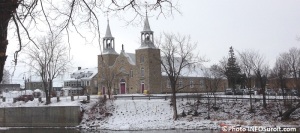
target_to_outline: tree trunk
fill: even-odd
[[[48,105],[46,104],[50,104],[48,100],[49,98],[49,89],[47,85],[45,88],[46,102],[45,104]]]
[[[46,104],[50,104],[51,102],[51,97],[52,93],[51,95],[52,89],[52,80],[49,80],[47,88],[48,87],[47,91],[48,89],[48,95],[46,91]]]
[[[178,116],[177,114],[177,110],[176,97],[176,92],[174,92],[176,91],[172,92],[172,98],[171,102],[172,100],[173,112],[173,119],[176,120],[177,120]]]
[[[108,99],[111,99],[111,88],[108,88],[107,92],[108,90]]]
[[[7,56],[6,55],[6,51],[8,43],[7,36],[7,30],[8,24],[12,16],[13,12],[15,12],[15,11],[18,6],[18,0],[4,0],[0,1],[0,83],[2,80],[4,67]]]
[[[249,91],[250,97],[250,112],[253,113],[254,112],[253,108],[252,99],[252,95]],[[250,91],[252,90],[251,88]]]
[[[299,108],[300,108],[300,101],[296,106],[289,109],[283,113],[281,119],[282,121],[287,120],[289,119],[291,114],[296,110]]]
[[[263,89],[263,107],[266,108],[267,107],[266,98],[265,89]]]

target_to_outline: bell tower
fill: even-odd
[[[154,41],[153,32],[150,28],[147,12],[146,14],[146,18],[145,18],[143,31],[141,31],[141,43],[140,47],[136,50],[136,61],[137,73],[139,77],[138,85],[137,88],[139,88],[137,92],[143,93],[144,90],[148,90],[150,93],[155,92],[161,92],[161,74],[160,53],[160,49],[156,48],[154,44]]]
[[[104,65],[100,63],[105,63],[105,65],[109,66],[113,65],[116,59],[119,55],[115,50],[115,38],[112,36],[109,23],[109,19],[108,22],[105,36],[103,38],[103,49],[102,54],[98,56],[98,65],[102,65],[102,66]]]
[[[103,84],[106,74],[110,73],[110,66],[111,66],[115,63],[116,59],[119,55],[115,50],[115,38],[112,36],[109,23],[109,19],[107,22],[108,22],[105,36],[103,38],[103,50],[101,54],[99,55],[98,56],[98,92],[106,93],[106,87],[104,82]]]
[[[141,44],[140,48],[155,48],[154,43],[153,31],[150,28],[149,22],[148,20],[148,16],[146,12],[146,18],[145,18],[143,31],[141,31]]]
[[[115,38],[112,36],[109,23],[109,19],[108,22],[106,32],[105,37],[103,37],[103,54],[117,54],[117,52],[115,50]]]

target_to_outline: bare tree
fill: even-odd
[[[212,106],[216,107],[216,99],[215,92],[216,92],[222,87],[222,83],[225,78],[225,76],[222,70],[221,66],[220,66],[216,64],[213,65],[208,69],[204,72],[204,76],[207,77],[206,83],[206,87],[207,91],[211,93],[214,97],[214,105]]]
[[[17,39],[19,42],[19,49],[15,52],[14,59],[15,65],[17,62],[18,53],[22,50],[24,46],[30,42],[34,44],[38,47],[36,43],[37,39],[34,35],[37,32],[46,32],[50,31],[52,33],[57,30],[56,35],[67,34],[68,41],[70,32],[75,32],[80,35],[86,41],[89,35],[84,34],[82,29],[87,29],[95,34],[94,35],[91,40],[96,38],[100,44],[99,16],[107,15],[108,11],[112,15],[117,15],[121,13],[129,13],[133,15],[126,21],[130,23],[139,18],[143,18],[146,10],[143,9],[144,6],[149,11],[157,12],[157,16],[163,15],[164,17],[173,13],[173,10],[177,11],[177,3],[172,0],[155,0],[144,3],[147,1],[127,0],[129,1],[117,0],[108,1],[102,0],[64,0],[60,1],[44,0],[1,0],[0,3],[0,71],[0,82],[3,75],[3,69],[6,58],[6,46],[8,45],[7,36],[7,32],[15,32]],[[10,22],[12,23],[10,29],[8,26]],[[124,16],[123,14],[118,16]]]
[[[282,90],[278,90],[282,92],[283,100],[284,98],[284,103],[286,103],[285,100],[286,99],[285,96],[286,94],[284,92],[284,88],[286,88],[286,80],[289,76],[290,78],[290,74],[288,66],[285,61],[281,58],[277,58],[275,65],[270,74],[270,81],[274,81],[271,83],[276,87],[281,89]]]
[[[241,69],[243,71],[247,78],[247,85],[250,89],[251,91],[252,82],[252,78],[251,80],[252,74],[255,75],[258,80],[258,83],[257,83],[261,89],[260,91],[263,95],[263,106],[266,107],[266,97],[265,90],[267,79],[267,77],[269,73],[269,67],[265,60],[264,56],[259,53],[259,52],[252,50],[246,50],[248,51],[241,52],[239,53]],[[250,109],[251,113],[253,110],[252,105],[252,101],[251,92],[250,95]]]
[[[286,68],[285,71],[288,71],[286,72],[290,74],[289,75],[293,77],[293,84],[296,89],[297,87],[299,92],[300,90],[300,80],[299,76],[300,72],[300,49],[293,47],[287,52],[282,53],[277,60],[281,62],[282,66]]]
[[[252,77],[254,74],[255,73],[251,70],[253,70],[253,66],[254,64],[250,61],[254,60],[255,52],[251,50],[245,50],[247,51],[239,52],[239,65],[240,63],[242,73],[244,73],[247,79],[246,81],[246,85],[250,92],[252,91]],[[252,93],[249,93],[250,97],[250,112],[253,112],[254,111],[252,101]]]
[[[198,56],[198,54],[195,54],[194,51],[196,49],[197,43],[192,43],[190,37],[188,36],[184,36],[172,34],[164,33],[164,41],[158,41],[158,46],[161,50],[162,56],[160,60],[162,67],[163,71],[162,72],[166,73],[167,76],[170,83],[172,95],[171,103],[172,103],[174,113],[172,117],[176,120],[178,116],[177,115],[176,94],[179,90],[183,89],[183,86],[178,85],[178,82],[181,76],[182,78],[185,74],[188,75],[188,72],[187,72],[183,70],[193,71],[197,65],[198,65],[204,61],[203,59]]]
[[[262,93],[263,97],[263,105],[265,109],[267,107],[266,100],[265,88],[266,86],[267,78],[269,71],[269,67],[265,60],[264,56],[260,54],[260,53],[256,51],[253,51],[249,54],[251,54],[250,59],[251,64],[253,64],[252,70],[259,82],[259,85],[261,89],[260,92]]]
[[[107,89],[108,98],[111,99],[112,92],[114,85],[115,82],[121,73],[122,72],[118,73],[118,70],[113,69],[113,67],[108,65],[107,63],[102,60],[101,64],[103,64],[99,67],[102,67],[98,70],[101,70],[97,73],[100,74],[101,74],[101,81],[100,81],[103,87],[104,85]]]
[[[65,46],[62,44],[60,36],[56,36],[50,33],[47,36],[43,37],[39,40],[38,47],[40,48],[34,47],[28,47],[27,55],[28,55],[29,62],[27,63],[38,76],[42,79],[43,85],[46,95],[46,104],[50,104],[51,102],[52,83],[53,79],[63,74],[66,69],[67,69],[69,62],[67,54],[67,50]]]
[[[290,52],[287,52],[280,54],[276,61],[274,68],[272,70],[271,75],[273,80],[275,80],[275,82],[279,89],[280,88],[281,88],[282,94],[284,101],[284,103],[282,104],[286,105],[287,104],[286,99],[286,93],[284,92],[284,88],[286,88],[286,79],[290,77],[292,77],[294,78],[293,82],[294,87],[300,86],[299,85],[297,79],[299,80],[299,75],[297,78],[297,74],[299,66],[299,64],[298,66],[300,54],[299,56],[299,49],[295,48],[292,48],[288,51]],[[279,115],[281,118],[281,120],[286,120],[290,119],[290,115],[299,108],[300,108],[300,103],[293,103],[290,105],[283,108],[280,106],[282,106],[280,102],[277,103]]]

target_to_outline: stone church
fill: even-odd
[[[135,50],[135,54],[131,53],[126,53],[123,46],[121,52],[117,53],[115,50],[115,38],[112,36],[109,24],[109,22],[107,26],[105,37],[103,37],[103,50],[101,55],[98,55],[98,92],[106,95],[109,87],[112,91],[112,94],[123,94],[142,93],[146,90],[150,93],[163,93],[170,92],[170,87],[167,76],[162,73],[162,68],[159,60],[161,57],[160,53],[160,49],[154,45],[154,39],[153,32],[150,27],[147,15],[144,21],[144,27],[140,34],[141,38],[140,46]],[[204,83],[204,78],[197,76],[191,76],[187,77],[182,77],[179,81],[179,86],[188,85],[184,92],[198,92],[198,89],[204,90],[205,86],[203,85],[197,87],[193,85],[203,83]]]

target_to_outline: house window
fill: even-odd
[[[192,80],[190,80],[190,88],[194,88],[194,81]]]
[[[205,86],[205,84],[204,79],[201,79],[200,82],[200,88],[202,88],[202,90]]]
[[[141,77],[144,77],[144,68],[141,68]]]
[[[167,81],[167,88],[171,88],[171,83],[169,79]]]
[[[130,76],[132,79],[133,75],[133,70],[131,68],[130,72]]]
[[[182,88],[183,86],[182,80],[180,80],[179,83],[179,87]]]

